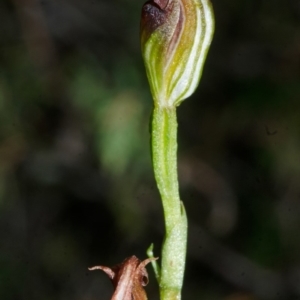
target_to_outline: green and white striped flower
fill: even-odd
[[[209,0],[152,0],[145,3],[142,10],[141,33],[141,47],[151,91],[155,104],[162,107],[177,106],[194,92],[198,85],[201,75],[204,63],[212,38],[214,30],[214,19],[211,5]]]

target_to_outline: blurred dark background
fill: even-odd
[[[139,47],[139,21],[143,0],[41,0],[1,0],[0,5],[0,300],[45,300],[60,299],[85,300],[110,299],[113,288],[103,272],[88,272],[86,267],[98,264],[113,265],[134,254],[143,260],[149,243],[155,242],[155,253],[159,255],[164,231],[161,206],[152,171],[149,144],[149,119],[152,103]],[[216,300],[247,300],[300,299],[300,48],[300,2],[296,0],[214,0],[216,31],[200,85],[195,94],[183,103],[178,110],[179,134],[179,172],[181,192],[189,218],[189,243],[183,299]],[[150,266],[150,283],[147,288],[150,300],[158,299],[157,286]]]

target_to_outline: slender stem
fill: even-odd
[[[185,211],[179,195],[178,185],[177,164],[177,130],[176,107],[160,107],[156,106],[153,111],[152,120],[152,155],[155,177],[162,200],[165,220],[165,226],[166,232],[162,250],[162,260],[160,278],[159,284],[161,300],[177,300],[181,299],[181,292],[183,281],[185,264],[187,233],[187,221]]]

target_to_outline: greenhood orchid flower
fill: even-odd
[[[214,22],[212,8],[209,0],[152,0],[145,3],[142,10],[141,31],[141,44],[144,61],[152,95],[153,96],[155,105],[163,107],[178,106],[181,102],[192,94],[198,86],[207,52],[211,42],[214,30]]]

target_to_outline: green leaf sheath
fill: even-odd
[[[163,243],[162,254],[162,261],[160,279],[161,300],[165,300],[180,299],[180,293],[182,286],[184,274],[186,251],[187,229],[187,221],[184,208],[179,196],[177,172],[177,128],[176,107],[159,107],[155,106],[152,117],[152,152],[155,177],[162,200],[165,219],[166,235]]]

